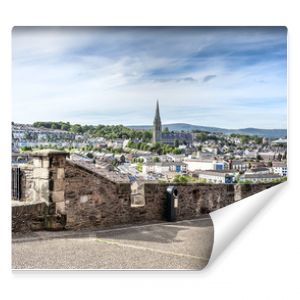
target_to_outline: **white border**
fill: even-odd
[[[297,1],[264,1],[260,0],[244,1],[233,0],[221,1],[212,0],[208,1],[175,0],[129,1],[61,1],[56,0],[38,1],[28,0],[26,1],[1,1],[0,6],[0,40],[1,50],[0,59],[1,141],[0,170],[1,195],[0,199],[1,259],[0,263],[1,277],[1,295],[10,299],[51,299],[55,298],[76,299],[98,298],[135,299],[188,299],[197,297],[219,299],[296,299],[299,294],[299,255],[300,251],[299,232],[299,222],[300,204],[297,184],[299,180],[299,127],[299,104],[300,100],[299,89],[299,52],[299,17]],[[13,25],[59,25],[65,25],[286,25],[289,31],[289,53],[290,57],[289,72],[290,103],[289,118],[289,162],[289,180],[286,190],[282,191],[279,199],[274,199],[212,265],[200,272],[119,272],[69,273],[49,272],[14,274],[10,271],[10,231],[10,209],[5,203],[10,197],[10,181],[9,177],[10,169],[10,114],[10,31]]]

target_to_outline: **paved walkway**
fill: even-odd
[[[211,253],[213,242],[213,226],[209,215],[199,219],[169,223],[164,223],[140,226],[133,226],[124,228],[105,230],[77,232],[38,232],[20,236],[14,236],[12,246],[12,269],[19,269],[202,269],[208,262]]]

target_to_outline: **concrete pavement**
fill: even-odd
[[[163,223],[106,230],[98,230],[79,232],[40,232],[14,236],[12,244],[12,269],[19,269],[189,269],[196,270],[205,267],[209,259],[213,244],[213,225],[209,215],[199,219],[169,223]]]

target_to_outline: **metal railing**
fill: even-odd
[[[15,200],[20,200],[21,198],[21,171],[19,167],[13,166],[12,167],[12,187],[11,185],[12,193],[12,199]]]

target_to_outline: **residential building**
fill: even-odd
[[[196,159],[188,159],[190,158],[184,160],[184,161],[187,165],[187,167],[188,171],[203,170],[223,170],[228,169],[229,165],[230,164],[225,161],[210,160]]]
[[[186,164],[182,162],[160,162],[156,163],[152,162],[147,163],[143,164],[143,167],[142,171],[144,174],[151,173],[158,173],[165,174],[170,172],[177,173],[185,173],[187,170]]]
[[[271,173],[270,170],[270,168],[264,167],[255,167],[257,168],[252,168],[247,170],[245,173],[246,174],[267,174]]]
[[[283,177],[283,176],[287,176],[287,166],[286,162],[273,162],[272,165],[272,170],[274,174],[277,174]]]
[[[257,158],[258,152],[257,150],[249,151],[251,150],[245,150],[244,153],[244,157],[251,159],[252,157],[253,159]]]
[[[247,170],[249,166],[249,163],[245,161],[239,160],[233,160],[229,161],[229,169],[237,170],[242,172]]]
[[[185,156],[184,154],[167,154],[167,160],[169,161],[176,162],[180,162],[184,160]]]
[[[199,177],[201,179],[207,180],[206,181],[207,183],[226,184],[234,183],[235,181],[235,177],[233,173],[229,173],[223,170],[224,171],[210,170],[206,170],[202,171],[198,171]]]
[[[271,182],[277,180],[281,178],[281,176],[277,174],[273,174],[269,173],[270,174],[245,174],[240,176],[240,182],[245,182],[250,181],[248,182],[256,183]]]
[[[287,139],[285,139],[279,138],[279,139],[272,141],[271,144],[273,146],[278,146],[287,147]]]
[[[258,155],[265,161],[269,161],[273,160],[276,154],[274,151],[271,151],[267,152],[259,152]]]

